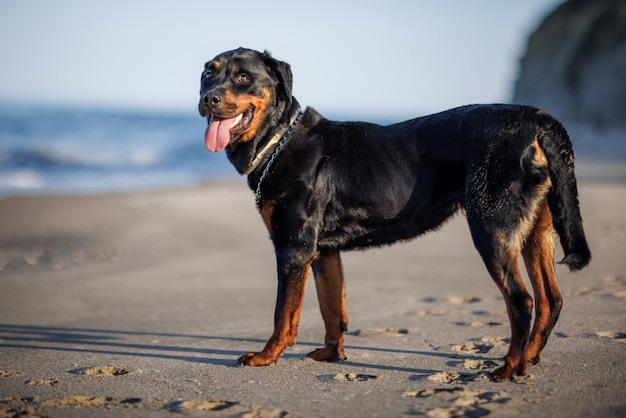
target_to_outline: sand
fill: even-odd
[[[262,368],[239,367],[235,360],[244,352],[261,349],[271,332],[276,285],[273,249],[244,181],[208,184],[187,189],[100,196],[41,196],[8,198],[0,201],[0,417],[161,417],[184,416],[248,417],[453,416],[626,417],[626,186],[621,176],[600,183],[602,166],[585,166],[580,186],[583,217],[594,258],[590,267],[574,275],[560,265],[557,270],[566,305],[545,350],[542,363],[529,369],[530,377],[514,382],[492,383],[487,372],[500,365],[507,348],[509,329],[504,304],[472,245],[463,214],[456,217],[438,232],[390,248],[344,254],[350,331],[346,338],[347,362],[319,363],[306,358],[306,353],[321,345],[324,333],[312,279],[308,282],[298,341],[274,366]]]

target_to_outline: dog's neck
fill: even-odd
[[[250,165],[243,171],[243,175],[250,175],[268,155],[271,155],[278,145],[281,140],[286,138],[286,137],[296,123],[301,114],[299,105],[295,105],[291,112],[292,112],[288,125],[283,129],[279,129],[272,137],[256,154]]]

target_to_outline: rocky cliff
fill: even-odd
[[[591,124],[598,128],[613,128],[626,129],[626,0],[570,0],[562,4],[546,17],[529,39],[526,51],[521,61],[520,74],[515,86],[513,102],[536,105],[545,109],[562,121],[578,124]]]

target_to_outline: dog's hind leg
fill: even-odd
[[[502,294],[505,301],[510,322],[511,332],[511,339],[509,349],[504,359],[505,364],[493,372],[494,380],[511,380],[513,372],[521,376],[526,375],[525,365],[522,361],[529,338],[530,326],[532,314],[533,301],[524,284],[517,261],[517,254],[512,254],[505,259],[496,260],[490,259],[486,264],[494,266],[488,269],[492,277]]]
[[[554,264],[554,240],[552,218],[548,205],[545,201],[538,213],[537,221],[523,248],[522,253],[532,286],[535,300],[535,319],[530,339],[521,363],[520,368],[529,363],[534,364],[539,363],[541,356],[541,351],[545,345],[552,330],[558,319],[563,302],[558,287]]]
[[[339,250],[329,252],[321,252],[313,265],[313,269],[319,304],[326,330],[324,346],[309,353],[309,357],[319,361],[325,360],[334,361],[345,359],[343,343],[344,339],[344,333],[347,329],[347,318],[344,281]]]
[[[525,374],[525,367],[521,363],[529,338],[532,313],[533,301],[524,284],[519,268],[517,260],[519,253],[514,231],[501,231],[495,226],[484,220],[473,219],[472,213],[467,212],[474,242],[492,278],[502,294],[505,301],[511,329],[511,340],[508,352],[504,358],[505,364],[493,372],[494,380],[511,380],[514,373]]]

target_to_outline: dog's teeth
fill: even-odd
[[[239,115],[235,117],[231,126],[232,127],[236,126],[241,120],[242,118],[242,114],[239,114]]]

